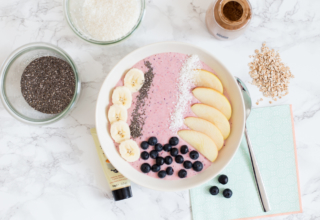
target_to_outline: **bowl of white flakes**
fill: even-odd
[[[123,41],[133,34],[142,22],[145,12],[145,0],[116,0],[118,1],[110,0],[64,0],[63,4],[64,6],[64,13],[67,21],[70,27],[75,33],[79,37],[88,42],[99,45],[111,45]]]

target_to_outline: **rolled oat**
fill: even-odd
[[[256,49],[255,54],[249,57],[253,58],[253,61],[248,64],[250,68],[249,74],[252,78],[252,84],[257,86],[263,94],[263,96],[271,98],[275,101],[277,101],[277,98],[281,98],[289,93],[288,89],[291,77],[292,79],[295,76],[291,73],[290,68],[283,63],[280,57],[279,52],[268,48],[264,42],[260,51]],[[269,103],[272,104],[271,100]]]

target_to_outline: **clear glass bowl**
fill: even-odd
[[[118,43],[126,39],[138,28],[142,21],[145,13],[145,0],[140,0],[141,2],[141,7],[140,14],[139,18],[137,22],[130,32],[118,39],[111,41],[100,41],[93,38],[88,32],[84,24],[82,13],[82,8],[85,1],[86,0],[65,0],[63,1],[64,13],[67,21],[69,25],[76,35],[88,42],[99,45],[110,45]]]
[[[4,62],[1,69],[0,84],[1,99],[5,108],[12,116],[21,121],[29,124],[40,125],[49,124],[57,121],[67,115],[75,105],[79,97],[81,88],[81,82],[79,78],[77,69],[74,62],[65,51],[53,45],[46,43],[31,43],[21,47],[12,52]],[[27,65],[36,59],[44,56],[53,56],[61,59],[67,62],[72,68],[75,75],[76,84],[75,87],[75,92],[73,98],[68,106],[59,114],[46,114],[35,110],[27,103],[22,95],[20,84],[22,74]]]

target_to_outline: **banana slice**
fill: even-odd
[[[108,115],[109,122],[112,124],[114,122],[118,121],[122,121],[126,122],[127,120],[128,115],[127,110],[124,106],[116,104],[114,105],[113,105],[109,108]]]
[[[144,73],[141,70],[134,68],[130,70],[129,70],[126,75],[124,79],[124,85],[133,93],[139,91],[143,84],[145,79],[144,77]]]
[[[127,123],[123,121],[118,121],[113,123],[112,122],[111,129],[111,135],[115,142],[117,143],[121,143],[121,142],[130,138],[130,131],[129,127]]]
[[[119,150],[121,155],[125,160],[129,162],[133,162],[138,160],[140,156],[140,150],[136,142],[132,140],[129,139],[129,140],[122,141],[119,147]]]
[[[112,96],[112,100],[113,104],[116,104],[124,106],[127,109],[131,107],[132,99],[132,95],[130,91],[127,87],[123,86],[119,86],[118,88],[117,86],[113,92]]]

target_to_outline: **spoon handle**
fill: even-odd
[[[264,212],[267,212],[271,210],[269,203],[265,189],[263,182],[258,166],[256,159],[254,155],[253,149],[251,145],[250,139],[247,132],[247,128],[245,124],[245,134],[246,138],[252,165],[253,169],[253,171],[256,182],[257,187]]]

